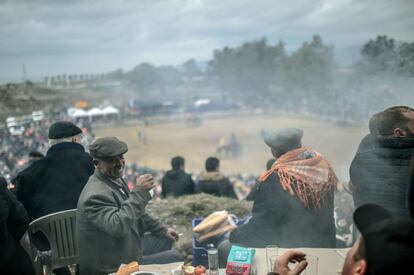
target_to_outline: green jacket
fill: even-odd
[[[130,193],[127,186],[123,180],[119,178],[116,182],[97,171],[88,179],[88,181],[80,196],[77,207],[77,237],[78,241],[80,274],[108,274],[117,270],[121,263],[128,263],[132,261],[140,261],[142,257],[142,247],[141,238],[145,232],[151,232],[158,235],[165,235],[167,229],[157,220],[153,218],[145,212],[145,208],[151,197],[149,192],[140,186],[136,186]]]

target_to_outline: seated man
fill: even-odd
[[[145,212],[145,208],[151,197],[149,192],[153,187],[154,180],[150,174],[143,175],[138,178],[139,183],[130,192],[122,177],[125,166],[124,155],[128,149],[126,144],[114,137],[104,137],[96,140],[90,147],[90,151],[96,171],[89,179],[78,200],[77,227],[77,233],[79,248],[79,260],[80,274],[108,274],[117,270],[120,264],[137,261],[141,264],[165,263],[182,261],[181,255],[170,248],[178,236],[174,230],[163,226],[158,220],[153,218]],[[149,231],[152,234],[144,234]]]
[[[411,274],[412,270],[412,263],[414,260],[414,222],[406,219],[394,218],[387,210],[377,205],[371,204],[367,204],[358,208],[354,214],[354,221],[362,236],[348,252],[343,266],[342,275],[354,275],[374,274],[378,275],[399,274]],[[290,250],[278,257],[273,269],[268,275],[298,275],[307,267],[306,256],[303,252]],[[297,262],[298,264],[292,269],[289,268],[289,262]]]
[[[195,190],[195,184],[190,174],[184,172],[185,162],[184,158],[180,156],[175,156],[177,157],[172,158],[171,163],[172,169],[166,172],[166,173],[162,180],[162,192],[161,194],[163,198],[170,196],[177,197],[185,195],[194,194]]]
[[[227,177],[220,173],[219,168],[219,164],[220,162],[218,158],[212,157],[208,157],[205,163],[205,167],[206,171],[200,175],[197,187],[198,192],[206,193],[217,196],[229,197],[232,198],[237,199],[237,196],[235,192],[232,184]]]
[[[252,212],[252,217],[249,222],[239,227],[230,234],[230,242],[250,247],[264,247],[271,244],[277,244],[282,247],[319,247],[324,248],[335,247],[334,194],[337,184],[337,178],[328,161],[318,153],[301,146],[302,131],[295,128],[283,128],[266,133],[264,139],[276,160],[270,169],[260,177],[260,183],[254,201]]]

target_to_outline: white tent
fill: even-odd
[[[93,108],[91,109],[87,112],[88,117],[89,116],[92,117],[96,116],[100,116],[104,115],[104,114],[101,109],[97,108]]]
[[[209,99],[199,99],[194,102],[194,107],[199,108],[200,106],[207,105],[211,103],[211,100]]]
[[[119,110],[112,106],[109,106],[105,107],[102,111],[103,114],[106,115],[119,114]]]
[[[85,111],[81,109],[78,109],[74,110],[70,116],[75,118],[88,117],[88,113]]]

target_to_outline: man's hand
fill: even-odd
[[[178,241],[178,237],[179,237],[178,235],[173,228],[168,228],[167,231],[166,236],[173,241]]]
[[[152,175],[150,174],[145,174],[138,177],[138,184],[142,186],[144,188],[149,191],[150,190],[154,187],[154,179]]]
[[[288,250],[282,255],[277,257],[272,271],[280,275],[297,275],[301,273],[306,267],[308,263],[307,262],[305,258],[306,254],[300,251]],[[289,263],[297,263],[297,265],[291,270],[288,266]]]

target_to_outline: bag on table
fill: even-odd
[[[230,214],[225,210],[221,211],[216,211],[211,214],[205,218],[202,222],[193,228],[193,232],[197,234],[196,240],[201,243],[211,238],[220,236],[225,234],[225,233],[233,231],[237,226],[235,221],[237,220],[235,216]]]

